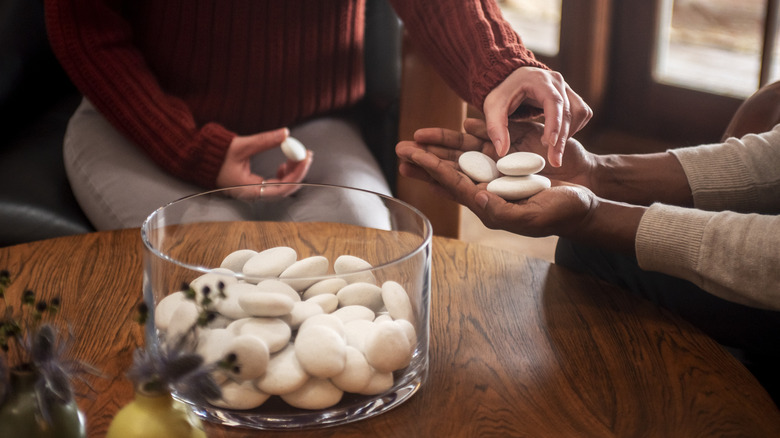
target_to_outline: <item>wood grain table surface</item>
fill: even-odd
[[[434,237],[432,261],[430,376],[416,395],[395,409],[372,418],[341,426],[297,431],[263,431],[206,424],[210,437],[280,436],[301,437],[699,437],[723,436],[780,437],[780,411],[754,377],[722,347],[687,323],[612,286],[537,259],[446,238]],[[0,269],[9,269],[14,281],[5,300],[12,301],[28,288],[45,297],[62,296],[62,316],[71,324],[76,340],[69,354],[99,367],[106,377],[90,380],[95,390],[92,397],[78,400],[87,417],[89,437],[103,437],[114,414],[133,397],[132,385],[124,376],[136,348],[143,343],[140,329],[133,319],[135,306],[141,301],[143,250],[138,228],[72,236],[0,248]]]

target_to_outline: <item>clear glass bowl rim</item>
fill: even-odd
[[[149,239],[148,232],[151,222],[167,208],[175,204],[184,202],[191,199],[244,188],[263,186],[290,186],[331,189],[336,190],[345,190],[361,192],[379,197],[387,203],[395,203],[407,209],[420,219],[423,225],[422,239],[419,245],[401,257],[374,266],[363,271],[376,270],[403,262],[429,247],[433,236],[432,226],[429,220],[420,210],[408,203],[397,198],[369,190],[339,185],[315,183],[293,183],[275,182],[268,183],[241,185],[209,190],[188,195],[172,201],[158,208],[148,215],[141,227],[141,238],[146,249],[157,257],[186,269],[203,273],[207,273],[218,267],[210,267],[189,264],[171,257],[152,245]],[[301,279],[325,279],[336,276],[337,273],[314,277],[306,277]]]

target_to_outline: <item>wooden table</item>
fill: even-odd
[[[328,437],[575,437],[625,437],[780,436],[780,412],[760,385],[744,367],[715,342],[681,320],[604,283],[536,259],[435,236],[432,266],[430,377],[421,390],[403,405],[376,417],[343,426],[303,431],[263,433],[253,430],[206,425],[211,437],[273,436]],[[113,415],[133,397],[132,385],[123,377],[136,347],[142,342],[141,330],[133,320],[135,306],[141,300],[142,246],[138,229],[80,235],[0,248],[0,269],[8,269],[15,280],[6,299],[13,300],[27,288],[43,296],[63,296],[63,315],[72,325],[77,341],[70,353],[97,366],[109,377],[92,381],[97,392],[94,399],[78,399],[87,416],[90,437],[103,437]]]

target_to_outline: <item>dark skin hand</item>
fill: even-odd
[[[532,237],[557,235],[633,254],[633,241],[644,208],[627,205],[601,199],[583,185],[593,185],[592,177],[596,159],[575,140],[569,139],[561,167],[547,166],[539,173],[551,179],[554,186],[524,200],[509,202],[486,190],[487,183],[476,184],[460,170],[456,160],[464,151],[479,151],[496,159],[495,149],[487,137],[484,122],[470,118],[464,125],[466,133],[436,128],[427,128],[415,132],[415,140],[397,144],[396,151],[402,161],[399,168],[402,175],[428,181],[437,190],[472,210],[486,226]],[[528,151],[543,154],[547,149],[541,142],[543,126],[533,123],[515,123],[510,126],[511,147],[509,152]]]
[[[464,123],[465,133],[439,128],[424,128],[415,132],[413,143],[443,160],[450,161],[455,165],[463,151],[480,151],[495,160],[500,159],[488,137],[486,124],[481,120],[468,118]],[[563,156],[562,166],[556,167],[547,164],[540,174],[554,180],[566,181],[571,183],[592,187],[591,172],[595,164],[591,156],[578,141],[571,138],[567,141],[566,152]],[[509,153],[521,151],[534,152],[544,157],[548,148],[540,141],[544,130],[543,125],[531,122],[511,123],[509,127],[511,140]],[[401,161],[399,170],[406,176],[433,182],[425,170],[409,162]],[[409,146],[402,143],[398,147]]]

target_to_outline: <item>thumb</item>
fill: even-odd
[[[259,133],[244,137],[241,147],[241,155],[244,157],[249,157],[261,152],[272,149],[279,146],[289,135],[289,130],[287,127]]]

